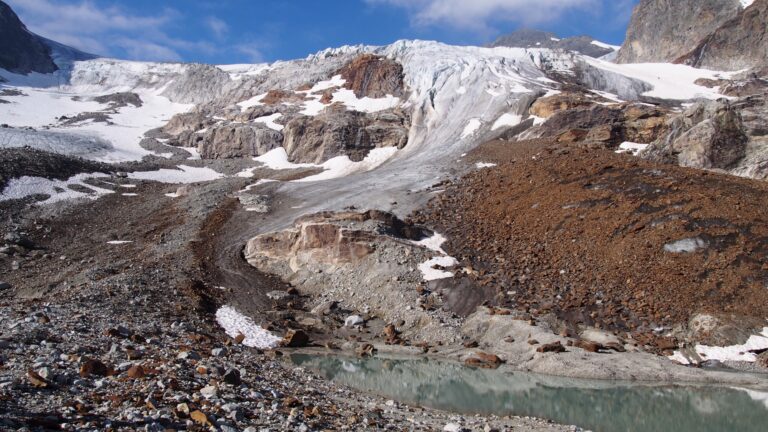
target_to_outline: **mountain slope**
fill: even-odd
[[[689,52],[702,40],[731,18],[735,17],[743,9],[741,0],[641,0],[634,10],[625,41],[617,58],[617,63],[666,62],[670,62]]]
[[[50,73],[57,71],[58,67],[53,60],[51,47],[44,43],[41,38],[28,31],[26,27],[8,5],[0,0],[0,68],[19,74],[26,74],[31,72]]]
[[[610,54],[614,52],[613,48],[594,39],[585,35],[559,39],[554,33],[528,29],[521,29],[506,35],[501,36],[487,46],[492,47],[540,48],[561,49],[570,51],[597,58]]]

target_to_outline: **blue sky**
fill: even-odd
[[[112,57],[139,60],[188,61],[218,64],[258,62],[300,58],[325,48],[358,43],[380,45],[403,39],[426,39],[464,45],[482,45],[500,35],[521,27],[549,30],[562,36],[589,34],[605,42],[618,44],[622,42],[631,10],[638,0],[218,0],[123,0],[6,0],[31,30],[44,36],[89,52]]]

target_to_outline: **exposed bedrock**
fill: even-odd
[[[598,142],[607,147],[615,147],[626,141],[641,143],[651,143],[667,131],[666,119],[668,114],[666,110],[641,104],[631,103],[618,104],[607,106],[598,103],[599,99],[591,98],[585,95],[564,93],[540,99],[530,107],[531,114],[548,119],[544,124],[526,133],[526,137],[549,137],[556,138],[561,142]]]
[[[203,133],[194,133],[192,139],[198,139],[197,147],[203,159],[218,159],[231,158],[254,157],[262,155],[273,149],[281,146],[283,139],[282,133],[260,124],[244,124],[233,123],[209,129]]]
[[[371,54],[362,54],[348,63],[337,72],[346,80],[345,87],[353,91],[358,98],[368,97],[373,98],[380,98],[389,95],[401,97],[404,93],[403,67],[396,61]]]
[[[701,41],[728,20],[735,17],[742,9],[740,0],[641,0],[634,10],[624,43],[618,54],[617,63],[670,62],[691,51]]]
[[[341,105],[332,105],[316,116],[299,116],[287,122],[283,131],[285,139],[283,144],[290,160],[294,162],[319,163],[337,156],[348,155],[352,161],[361,161],[373,148],[392,147],[403,148],[407,143],[408,137],[409,119],[404,111],[397,109],[368,114],[355,111],[348,111]]]
[[[653,160],[677,163],[682,166],[697,168],[730,168],[737,162],[746,156],[747,138],[740,113],[725,99],[717,101],[699,102],[671,120],[669,124],[669,133],[652,145],[645,153],[645,157]]]
[[[766,47],[768,32],[766,25],[768,18],[768,0],[756,0],[749,7],[743,10],[735,17],[725,22],[710,34],[705,37],[688,53],[683,56],[678,61],[697,67],[718,70],[738,70],[764,66],[768,63],[768,51]]]
[[[457,322],[450,314],[434,307],[439,303],[438,296],[423,289],[422,273],[416,267],[436,254],[412,241],[421,239],[431,233],[421,228],[408,224],[385,212],[369,211],[364,213],[350,212],[312,214],[297,219],[293,226],[284,230],[259,235],[247,243],[244,253],[247,262],[261,271],[276,275],[296,287],[304,294],[312,295],[314,303],[321,304],[329,300],[338,302],[351,311],[358,311],[367,316],[380,318],[386,323],[398,323],[398,329],[415,340],[440,340],[456,342],[459,335]],[[447,327],[446,322],[454,323]]]

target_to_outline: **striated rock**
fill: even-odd
[[[725,100],[699,102],[669,122],[669,133],[664,137],[654,142],[643,154],[645,158],[657,161],[676,163],[682,166],[697,168],[729,168],[745,156],[748,138],[745,132],[740,114]]]
[[[642,0],[634,9],[625,40],[618,54],[617,63],[670,62],[691,51],[705,38],[726,22],[736,16],[742,10],[740,0]]]
[[[390,95],[400,97],[404,95],[403,69],[399,62],[371,54],[362,54],[348,63],[335,73],[345,79],[344,87],[353,91],[358,98],[368,97],[373,98],[380,98]]]
[[[724,22],[705,37],[701,38],[696,46],[680,57],[677,61],[697,67],[718,70],[737,70],[765,66],[768,62],[768,51],[765,46],[768,42],[768,29],[765,24],[768,20],[768,0],[755,0],[750,6],[731,19]]]
[[[226,125],[209,129],[199,138],[198,149],[202,158],[207,159],[238,158],[259,156],[273,149],[281,146],[283,139],[283,133],[259,124],[233,124]]]
[[[404,111],[397,109],[368,114],[355,111],[348,111],[342,105],[331,105],[316,116],[298,116],[287,122],[283,131],[284,139],[283,143],[290,161],[298,163],[321,163],[336,156],[347,155],[354,161],[361,161],[373,148],[388,147],[402,148],[407,144],[410,119]]]

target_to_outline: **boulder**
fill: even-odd
[[[697,168],[716,168],[727,169],[745,157],[748,138],[740,115],[727,100],[699,102],[671,120],[669,124],[669,133],[664,137],[654,142],[642,155],[649,159],[664,162],[676,163],[682,166]]]
[[[493,369],[498,368],[503,362],[498,356],[484,352],[478,351],[473,354],[465,359],[465,364],[469,366],[473,366],[477,367]]]
[[[309,341],[309,337],[306,333],[301,330],[297,330],[289,329],[281,342],[281,346],[287,347],[294,348],[304,347],[308,345]]]

